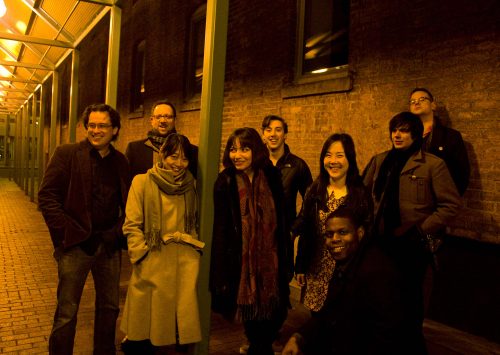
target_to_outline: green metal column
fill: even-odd
[[[22,116],[22,108],[17,112],[15,121],[16,121],[15,133],[14,142],[15,146],[14,147],[14,180],[18,186],[21,186],[20,179],[21,174],[20,173],[20,167],[21,145],[21,138]]]
[[[209,271],[212,240],[212,232],[214,215],[213,210],[213,186],[218,174],[219,165],[221,137],[224,91],[224,81],[229,0],[208,0],[207,5],[206,28],[201,102],[200,123],[200,138],[198,162],[199,163],[197,179],[198,189],[200,196],[200,239],[206,243],[205,252],[201,260],[201,264],[198,291],[200,306],[200,314],[203,340],[196,346],[195,354],[208,354],[210,327],[210,294],[208,290]]]
[[[72,53],[71,83],[70,90],[69,116],[69,142],[73,144],[76,140],[76,127],[78,119],[77,114],[77,108],[79,93],[79,89],[78,85],[79,79],[79,74],[80,52],[78,49],[74,49]]]
[[[43,85],[40,85],[39,101],[40,109],[39,121],[38,130],[38,151],[37,149],[38,155],[38,185],[37,192],[40,185],[44,175],[46,162],[45,161],[45,154],[44,143],[45,139],[44,135],[45,129],[45,115],[44,92]]]
[[[117,5],[112,5],[110,12],[109,43],[108,53],[107,70],[106,96],[105,103],[116,109],[117,101],[118,73],[121,27],[121,10]]]
[[[57,144],[57,123],[58,119],[57,114],[57,106],[59,99],[59,73],[55,69],[53,72],[52,90],[51,105],[51,113],[50,130],[49,158],[53,154]]]
[[[37,156],[37,128],[36,130],[37,123],[36,92],[34,92],[32,96],[32,111],[31,120],[32,118],[31,126],[31,130],[30,137],[31,135],[30,147],[31,151],[30,160],[30,201],[33,202],[35,201],[35,182],[37,175],[36,176]]]
[[[22,187],[26,195],[29,195],[29,129],[30,125],[29,106],[29,100],[24,104],[23,113],[23,150],[22,157],[23,161],[22,168],[22,177],[23,175],[22,183]]]

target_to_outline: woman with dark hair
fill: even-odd
[[[194,179],[188,168],[191,150],[189,140],[183,135],[175,133],[169,135],[160,150],[160,161],[145,174],[139,174],[133,180],[126,207],[126,217],[123,229],[124,234],[127,238],[128,252],[133,267],[127,295],[121,327],[130,341],[121,347],[125,353],[152,353],[155,346],[163,346],[173,344],[181,345],[199,342],[201,338],[196,287],[199,268],[200,251],[205,244],[198,240],[198,202]]]
[[[427,354],[422,329],[424,312],[423,295],[423,283],[426,271],[437,243],[436,237],[444,232],[446,225],[458,212],[461,202],[458,192],[444,161],[437,157],[422,150],[423,125],[419,117],[409,112],[401,112],[392,118],[389,124],[389,133],[393,146],[390,150],[374,156],[363,173],[364,182],[371,191],[374,204],[374,233],[378,241],[395,261],[404,278],[402,286],[406,312],[405,317],[407,321],[404,331],[407,336],[404,341],[411,354]]]
[[[303,291],[304,305],[315,313],[321,309],[326,298],[329,284],[335,268],[335,261],[325,247],[323,235],[325,230],[325,220],[329,214],[343,204],[347,204],[361,208],[366,208],[369,201],[360,177],[357,165],[354,143],[350,135],[343,133],[337,133],[330,136],[324,143],[320,156],[320,173],[307,192],[303,203],[303,207],[297,228],[294,232],[300,235],[295,266],[296,275],[299,286],[306,287]]]
[[[213,235],[210,277],[210,288],[212,295],[212,309],[231,320],[235,319],[242,320],[249,343],[248,353],[261,355],[274,354],[272,346],[286,317],[289,304],[289,282],[292,275],[291,243],[283,205],[284,195],[279,170],[273,166],[269,158],[269,152],[255,128],[238,128],[232,133],[227,142],[223,157],[224,170],[219,174],[214,187],[214,205],[215,215]]]

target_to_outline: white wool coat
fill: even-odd
[[[196,287],[199,270],[200,254],[188,239],[198,239],[196,235],[181,235],[187,238],[187,243],[178,239],[161,245],[160,250],[149,250],[143,235],[144,219],[144,186],[146,174],[134,177],[127,201],[125,222],[123,228],[124,234],[127,238],[129,256],[133,265],[125,305],[124,312],[120,328],[125,332],[130,340],[141,340],[148,339],[156,346],[176,344],[176,327],[180,344],[200,342],[201,334]],[[184,230],[184,218],[185,208],[183,195],[168,195],[161,192],[162,212],[162,224],[160,232],[164,240],[173,235],[178,237]],[[204,243],[194,240],[195,244]]]

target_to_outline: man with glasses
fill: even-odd
[[[463,195],[469,183],[470,167],[467,152],[460,132],[451,128],[443,126],[438,117],[436,117],[435,112],[437,107],[433,97],[429,90],[425,88],[416,88],[411,91],[409,103],[411,112],[419,116],[424,126],[424,139],[422,148],[426,151],[435,155],[444,160],[448,168],[459,193]]]
[[[119,288],[121,257],[121,245],[123,238],[122,227],[127,196],[130,184],[129,167],[125,156],[114,148],[110,143],[117,138],[120,128],[120,114],[105,103],[87,106],[82,116],[83,125],[87,131],[86,139],[78,143],[64,145],[57,147],[48,165],[38,194],[39,206],[49,230],[54,248],[54,257],[58,264],[57,306],[52,329],[49,340],[49,354],[72,354],[79,304],[88,273],[92,273],[96,295],[94,331],[94,354],[115,354],[115,328],[119,310]]]
[[[146,173],[148,169],[152,168],[158,157],[159,150],[169,134],[176,133],[175,123],[176,117],[176,110],[173,104],[167,100],[163,99],[154,103],[152,107],[150,121],[152,128],[148,133],[146,138],[136,141],[130,142],[126,149],[125,155],[129,161],[132,177],[138,174]],[[196,178],[198,150],[197,146],[191,145],[191,156],[194,158],[190,160],[188,168]]]

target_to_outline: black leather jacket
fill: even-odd
[[[280,169],[282,182],[285,196],[285,206],[289,223],[292,224],[297,216],[296,207],[297,193],[300,193],[303,199],[304,199],[307,188],[312,184],[312,176],[309,168],[306,162],[297,156],[291,153],[289,147],[285,144],[284,148],[286,153],[277,161],[276,167]]]

